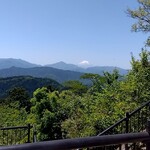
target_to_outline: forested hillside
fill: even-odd
[[[30,96],[32,95],[33,91],[34,91],[38,88],[40,88],[44,86],[46,87],[51,86],[51,88],[59,90],[62,88],[62,85],[61,85],[57,82],[51,79],[45,78],[37,78],[29,76],[16,76],[16,77],[0,78],[0,98],[6,98],[8,95],[9,91],[17,87],[18,88],[23,88],[27,91]]]
[[[62,70],[50,67],[38,67],[30,68],[26,68],[10,67],[12,68],[5,69],[1,69],[0,72],[0,77],[4,77],[21,76],[29,76],[45,78],[50,78],[57,81],[58,82],[62,83],[63,82],[70,80],[79,80],[81,75],[83,74],[83,73],[72,71],[66,70]]]

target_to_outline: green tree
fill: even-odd
[[[29,94],[28,93],[24,88],[20,87],[14,87],[16,88],[12,88],[10,91],[9,89],[8,96],[7,100],[10,102],[18,102],[19,106],[19,108],[26,108],[27,111],[29,111],[30,107]]]
[[[18,108],[10,107],[10,105],[4,103],[2,104],[1,102],[0,107],[0,127],[19,126],[23,126],[27,124],[26,121],[27,117],[27,113],[24,108],[19,109],[21,110],[16,109]],[[17,105],[17,103],[14,103],[14,105]],[[12,103],[11,106],[13,105]]]
[[[67,81],[63,84],[65,87],[65,89],[68,89],[75,93],[79,95],[83,95],[81,94],[86,93],[87,89],[87,86],[86,86],[82,83],[79,81],[73,80],[69,80],[71,81]]]
[[[116,81],[121,77],[119,74],[118,70],[115,69],[115,71],[114,69],[112,73],[106,72],[104,72],[104,76],[106,83],[107,84],[112,85],[110,84],[114,84],[112,83]]]
[[[136,32],[138,31],[142,31],[142,32],[146,33],[150,32],[150,0],[138,0],[138,2],[140,5],[138,9],[134,10],[128,9],[127,11],[130,16],[131,17],[137,20],[137,22],[136,23],[132,25],[132,30]],[[150,45],[150,37],[148,37],[147,44],[149,47]]]
[[[104,89],[105,78],[104,77],[99,75],[99,74],[86,73],[84,74],[79,78],[89,80],[92,84],[91,89],[90,87],[90,92],[94,93],[92,92],[98,92],[102,91],[103,87]]]
[[[61,110],[60,104],[59,101],[59,93],[56,91],[51,92],[50,90],[44,87],[42,88],[40,90],[40,88],[35,91],[31,100],[32,105],[31,110],[34,115],[33,114],[34,121],[35,119],[34,123],[36,123],[38,132],[38,139],[41,140],[51,140],[64,138],[62,137],[61,124],[62,120],[64,120],[65,116]]]
[[[142,52],[140,54],[140,60],[136,60],[132,55],[132,60],[131,62],[132,68],[129,73],[128,76],[128,81],[129,79],[130,83],[134,83],[135,87],[133,92],[132,94],[134,98],[138,103],[143,103],[141,102],[149,100],[150,96],[149,97],[150,93],[150,63],[149,59],[150,55],[150,52],[146,51],[147,50],[142,50]]]

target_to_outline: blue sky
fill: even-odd
[[[0,0],[0,58],[13,58],[22,59],[30,62],[44,65],[54,63],[59,61],[63,61],[67,63],[78,64],[83,61],[88,62],[92,65],[103,66],[116,66],[124,68],[130,68],[131,51],[137,59],[140,52],[148,35],[141,33],[135,33],[131,32],[131,25],[136,21],[129,17],[125,12],[128,7],[135,9],[138,5],[137,0]]]

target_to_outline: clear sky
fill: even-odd
[[[116,66],[124,68],[130,68],[131,52],[133,52],[134,56],[138,57],[142,47],[144,47],[144,43],[148,35],[141,33],[135,33],[131,32],[131,25],[136,21],[126,15],[126,9],[129,7],[134,9],[137,8],[138,4],[136,0],[0,0],[0,58],[13,58],[22,59],[34,63],[43,65],[63,61],[67,63],[78,64],[83,61],[88,62],[92,65],[103,66]]]

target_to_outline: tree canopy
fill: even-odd
[[[150,0],[138,0],[139,6],[136,10],[134,10],[128,9],[127,11],[130,17],[132,17],[132,18],[137,20],[137,22],[136,23],[132,25],[132,30],[136,32],[139,31],[141,31],[145,33],[149,33],[150,31]],[[147,43],[146,43],[149,47],[150,45],[150,35],[147,40]]]

